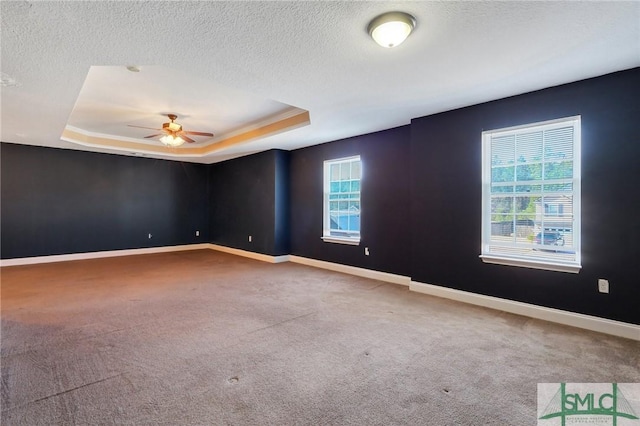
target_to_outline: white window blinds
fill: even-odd
[[[579,271],[580,265],[580,117],[565,119],[519,127],[483,132],[483,184],[482,257],[485,261],[573,272]]]

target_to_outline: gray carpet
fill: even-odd
[[[536,391],[538,382],[640,382],[640,343],[414,293],[405,287],[289,263],[269,264],[208,250],[2,268],[1,388],[3,425],[86,424],[247,425],[536,425]]]

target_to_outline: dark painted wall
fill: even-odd
[[[291,254],[409,276],[415,281],[640,324],[640,258],[637,243],[640,239],[640,191],[636,188],[640,181],[640,68],[413,120],[409,126],[296,150],[291,153]],[[582,272],[574,274],[486,264],[479,260],[481,229],[481,131],[565,117],[582,115]],[[365,173],[362,186],[362,240],[359,247],[322,242],[322,164],[323,160],[361,154]],[[611,294],[600,294],[597,290],[597,278],[610,279]],[[363,247],[370,247],[371,257],[364,256]]]
[[[411,238],[411,230],[409,224],[409,185],[410,181],[409,160],[409,144],[410,130],[409,125],[397,128],[297,150],[291,152],[291,254],[397,274],[409,275],[409,249]],[[321,240],[323,225],[323,161],[346,157],[360,154],[363,166],[361,197],[361,241],[359,246],[330,243]],[[370,256],[364,256],[364,247],[369,247]]]
[[[209,177],[210,185],[210,239],[212,243],[270,255],[279,255],[288,254],[288,229],[284,226],[288,213],[288,152],[273,150],[211,165]],[[252,242],[248,241],[248,236],[252,236]]]
[[[410,275],[416,281],[640,324],[640,251],[637,246],[640,239],[640,109],[640,69],[636,69],[413,120],[411,126],[411,203],[412,243]],[[582,271],[578,274],[562,273],[486,264],[479,259],[481,227],[481,131],[565,117],[582,115]],[[597,293],[597,278],[610,279],[611,294]]]
[[[640,258],[637,244],[640,239],[640,191],[636,188],[640,180],[640,67],[631,70],[413,120],[411,125],[288,152],[274,150],[209,166],[7,144],[1,144],[2,187],[2,259],[43,255],[208,242],[271,255],[290,254],[408,276],[416,281],[640,324]],[[487,264],[479,260],[481,223],[481,131],[570,116],[582,115],[582,272],[573,274]],[[354,246],[322,242],[322,161],[360,154],[363,161],[361,245]],[[597,278],[610,279],[611,294],[597,293]],[[369,247],[371,256],[364,256],[364,247]],[[193,236],[196,229],[201,230],[201,238]]]
[[[0,147],[1,169],[1,255],[3,259],[37,256],[189,244],[208,241],[207,165],[176,162],[2,143]],[[195,236],[195,230],[200,230],[200,237]]]
[[[275,153],[275,207],[274,230],[274,250],[272,254],[281,255],[290,253],[290,152],[278,150]]]

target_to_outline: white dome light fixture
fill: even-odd
[[[387,48],[391,48],[400,44],[410,35],[416,24],[416,20],[413,16],[403,12],[389,12],[378,16],[371,21],[368,27],[368,32],[373,39],[381,46]]]

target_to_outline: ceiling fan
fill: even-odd
[[[173,121],[178,118],[176,114],[167,114],[170,122],[162,124],[162,128],[161,129],[132,125],[127,125],[130,127],[149,129],[164,132],[145,136],[145,138],[154,138],[161,135],[160,141],[166,145],[172,147],[176,147],[181,145],[185,142],[193,143],[197,142],[187,135],[196,136],[203,136],[214,137],[213,133],[206,132],[190,131],[183,130],[181,125]]]

